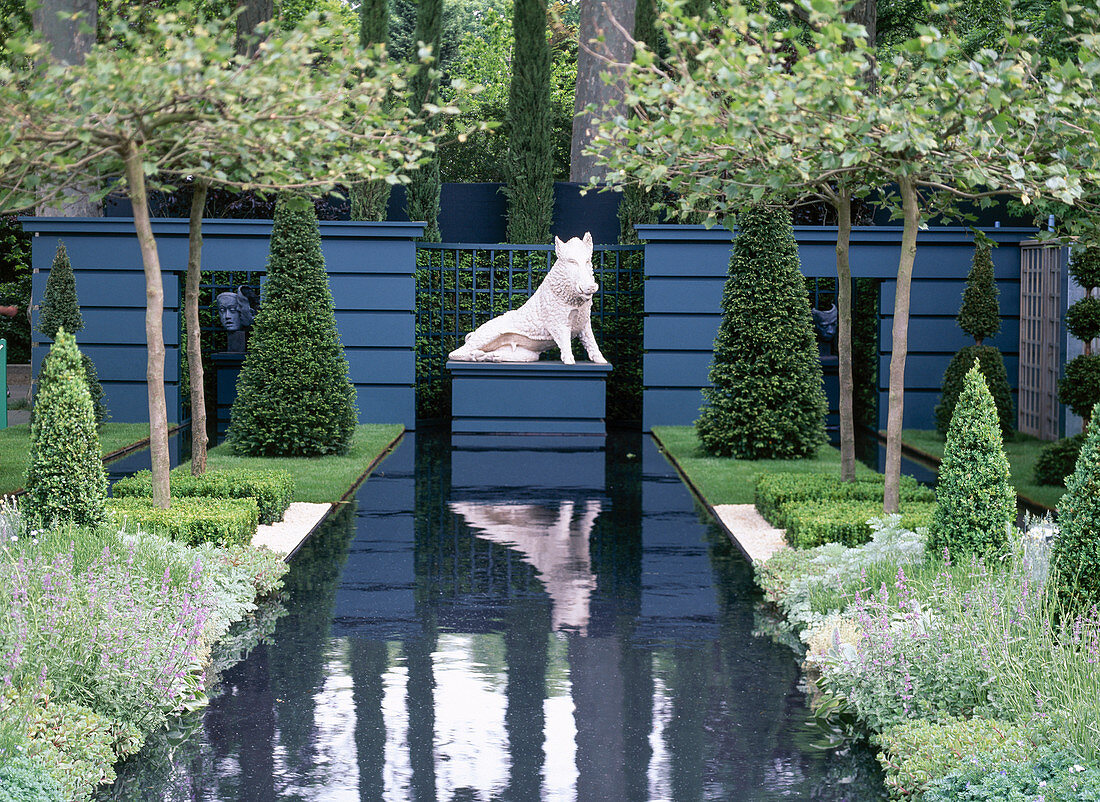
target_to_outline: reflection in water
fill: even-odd
[[[573,515],[577,504],[572,500],[562,500],[556,508],[537,504],[487,504],[472,502],[451,502],[449,506],[452,512],[462,517],[478,537],[503,546],[510,546],[537,571],[552,601],[552,628],[555,632],[566,628],[586,635],[589,616],[589,602],[596,585],[596,577],[592,574],[589,552],[589,541],[595,521],[601,510],[600,499],[590,499],[584,505],[578,516]]]
[[[125,780],[103,798],[203,802],[341,800],[462,802],[612,802],[811,799],[829,802],[880,799],[882,784],[868,749],[829,755],[812,750],[796,657],[789,649],[754,633],[754,606],[759,599],[750,568],[721,533],[702,518],[686,489],[649,441],[637,435],[588,438],[475,438],[463,440],[420,434],[407,440],[296,557],[287,584],[287,615],[280,619],[273,639],[226,673],[193,738],[129,761]],[[567,477],[567,483],[531,481],[532,476]]]

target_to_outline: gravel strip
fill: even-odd
[[[279,554],[288,555],[294,552],[330,510],[332,505],[325,503],[315,503],[295,502],[290,505],[282,520],[270,525],[259,525],[252,542],[252,546],[264,546]]]
[[[773,527],[758,513],[753,504],[742,504],[738,505],[718,505],[714,507],[715,513],[731,537],[748,556],[753,563],[763,562],[777,551],[785,546],[784,531]]]

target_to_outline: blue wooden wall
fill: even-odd
[[[423,224],[408,223],[321,222],[322,245],[336,309],[336,318],[356,390],[360,422],[400,422],[411,428],[415,425],[415,393],[414,302],[415,238],[423,232]],[[85,326],[77,341],[96,363],[113,422],[147,422],[144,270],[131,219],[24,218],[24,229],[32,234],[32,303],[40,303],[59,239],[64,241],[72,264]],[[165,381],[169,418],[179,420],[179,357],[183,274],[187,257],[187,220],[155,220],[153,224],[164,278],[165,301],[164,330],[166,345]],[[204,221],[203,268],[209,270],[265,270],[272,221],[239,220]],[[33,336],[32,363],[36,376],[49,341],[35,332]]]
[[[655,425],[690,425],[698,416],[702,387],[709,385],[707,376],[721,313],[720,302],[728,271],[732,234],[724,229],[708,230],[701,226],[638,226],[639,235],[645,242],[645,291],[643,428],[648,431]],[[912,284],[904,418],[905,427],[933,428],[933,409],[939,399],[943,374],[954,353],[970,341],[955,322],[973,253],[973,237],[967,228],[920,231]],[[901,227],[863,227],[853,230],[851,254],[852,276],[883,279],[880,313],[879,427],[885,429],[896,270],[900,251]],[[1018,378],[1020,241],[1034,237],[1035,229],[991,228],[983,231],[998,244],[993,253],[1002,320],[1002,331],[988,343],[997,346],[1004,355],[1010,384],[1015,392]],[[803,273],[808,277],[835,277],[835,227],[795,227]]]

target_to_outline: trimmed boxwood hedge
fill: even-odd
[[[293,477],[285,471],[242,469],[244,468],[210,470],[198,478],[185,471],[174,471],[171,476],[171,494],[175,497],[240,498],[254,498],[258,507],[260,524],[270,524],[281,520],[291,502],[295,488]],[[145,470],[118,481],[111,490],[115,498],[131,497],[148,498],[152,496],[152,472]]]
[[[108,499],[107,511],[114,524],[121,526],[124,520],[145,530],[164,534],[190,545],[213,543],[217,545],[249,545],[256,532],[259,516],[255,498],[173,498],[170,509],[164,510],[153,506],[150,498],[130,497]]]
[[[829,543],[839,543],[852,547],[869,542],[873,532],[867,520],[883,516],[881,499],[872,501],[848,500],[792,501],[782,506],[781,513],[785,524],[787,544],[794,548],[810,548]],[[917,502],[911,501],[900,504],[901,526],[910,530],[930,526],[936,504],[930,502]]]
[[[787,529],[788,525],[783,509],[786,504],[797,502],[840,500],[878,502],[880,513],[883,494],[883,476],[844,483],[836,474],[811,474],[792,472],[763,473],[756,479],[755,505],[760,514],[774,526]],[[933,502],[936,496],[932,490],[919,484],[911,476],[901,476],[901,502]]]

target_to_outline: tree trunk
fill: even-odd
[[[149,217],[141,151],[137,144],[131,142],[125,154],[125,172],[133,208],[134,223],[141,250],[146,282],[147,385],[150,427],[150,444],[153,481],[153,505],[166,510],[170,505],[168,428],[164,381],[165,350],[163,332],[163,317],[164,297],[159,257]]]
[[[32,12],[32,22],[34,29],[43,39],[49,48],[49,56],[52,62],[68,65],[83,64],[85,57],[95,42],[95,31],[97,23],[97,0],[43,0]],[[102,217],[102,203],[90,200],[91,187],[86,190],[82,189],[66,197],[66,201],[56,200],[57,205],[45,204],[37,208],[36,215],[46,217]]]
[[[206,469],[208,436],[205,401],[204,372],[201,355],[201,332],[199,318],[199,298],[202,240],[202,219],[209,183],[198,178],[194,183],[194,188],[189,225],[189,248],[185,292],[186,345],[190,380],[192,445],[191,471],[193,476],[201,476]]]
[[[900,489],[901,434],[903,419],[904,381],[910,301],[910,291],[919,222],[919,202],[915,185],[909,178],[900,178],[899,183],[903,204],[903,231],[897,278],[891,346],[892,350],[889,375],[888,411],[884,495],[884,512],[893,514],[899,510]]]
[[[855,481],[855,436],[853,403],[854,389],[852,343],[852,280],[850,264],[851,212],[851,195],[845,190],[841,190],[835,204],[838,220],[838,229],[836,247],[838,328],[837,333],[837,343],[839,360],[839,412],[841,467],[842,481]]]
[[[255,52],[256,43],[254,33],[256,26],[263,22],[270,20],[273,16],[274,10],[273,0],[238,0],[237,7],[241,10],[236,20],[236,45],[238,54],[253,56]]]
[[[570,158],[570,182],[583,182],[602,175],[593,156],[584,155],[584,151],[594,139],[600,118],[584,113],[590,103],[598,109],[608,108],[622,93],[621,82],[604,83],[600,73],[610,70],[601,57],[587,51],[586,47],[619,62],[629,62],[633,56],[633,47],[629,39],[622,31],[634,30],[635,0],[581,0],[579,40],[581,46],[578,55],[575,107],[576,115],[573,121]],[[611,18],[618,22],[622,30],[611,24]],[[599,36],[605,37],[603,42],[591,42]]]

